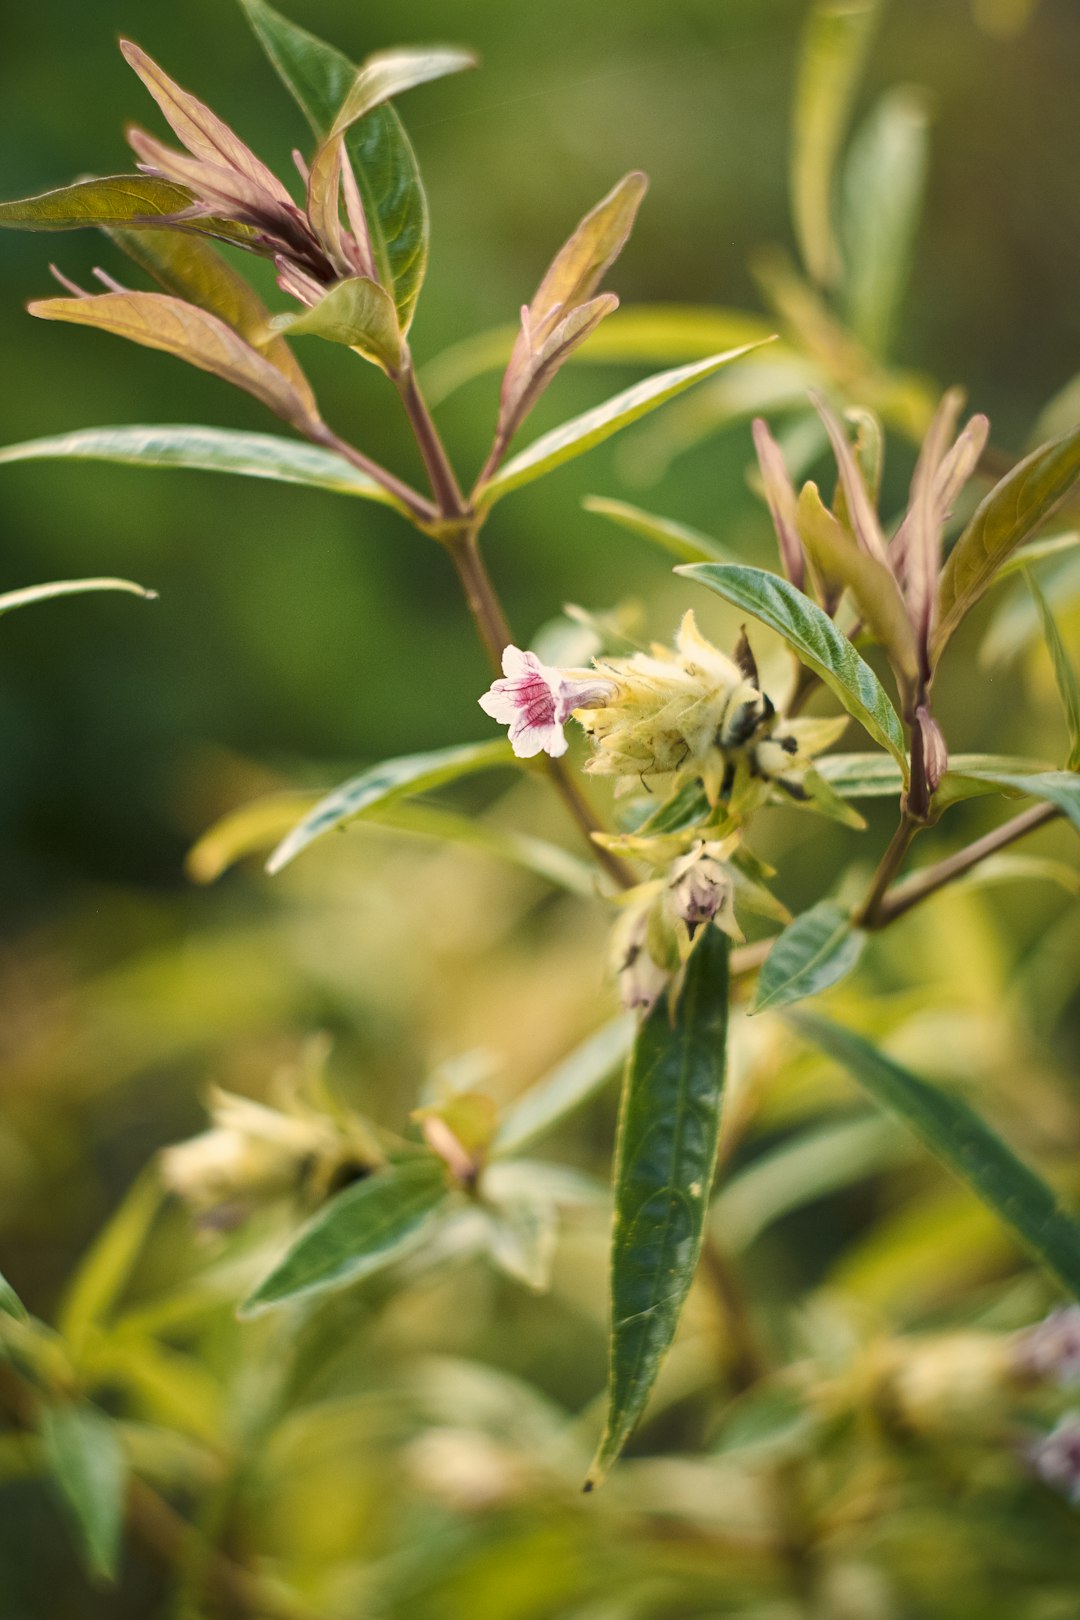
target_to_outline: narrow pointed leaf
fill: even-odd
[[[118,1208],[92,1243],[79,1265],[66,1291],[57,1322],[58,1329],[76,1356],[93,1329],[108,1317],[127,1283],[162,1201],[162,1183],[155,1167],[151,1168],[136,1180]]]
[[[296,316],[279,317],[275,322],[276,329],[296,336],[310,335],[357,349],[392,375],[400,371],[403,363],[401,334],[393,301],[383,287],[365,277],[352,277],[336,284],[318,304]]]
[[[269,435],[192,425],[154,425],[91,428],[0,448],[0,464],[36,460],[69,459],[220,472],[303,485],[362,498],[404,510],[389,492],[330,450]]]
[[[173,216],[190,208],[195,198],[187,188],[159,178],[136,174],[87,179],[34,197],[0,203],[0,227],[45,231],[60,231],[94,226],[117,228],[160,227],[160,216]],[[254,234],[251,227],[233,222],[208,217],[187,219],[172,228],[180,231],[222,238],[246,244]]]
[[[1066,496],[1080,473],[1080,425],[1030,454],[990,491],[953,547],[942,572],[937,605],[937,624],[932,651],[936,660],[959,623],[987,589],[1002,565]]]
[[[924,195],[928,156],[929,110],[927,93],[916,87],[900,86],[885,93],[854,138],[843,174],[842,240],[845,264],[845,301],[852,330],[877,357],[885,358],[903,299]]]
[[[1067,765],[1069,771],[1080,769],[1080,684],[1050,607],[1033,573],[1029,572],[1026,578],[1042,624],[1044,639],[1050,654],[1056,683],[1066,718],[1070,743],[1070,750]]]
[[[731,555],[717,542],[689,526],[643,510],[627,503],[598,496],[588,496],[582,503],[585,510],[607,518],[623,528],[653,543],[682,562],[723,562],[732,560]]]
[[[801,589],[804,575],[802,550],[798,528],[796,496],[782,452],[762,418],[756,418],[751,426],[763,489],[776,535],[784,572],[794,585]]]
[[[45,1458],[76,1527],[87,1569],[94,1576],[115,1580],[118,1571],[126,1480],[126,1466],[114,1423],[89,1403],[64,1403],[46,1407],[42,1414],[41,1435]]]
[[[555,317],[592,298],[605,274],[625,246],[648,185],[647,177],[638,170],[625,176],[581,221],[548,268],[528,310],[531,329],[541,328]]]
[[[1009,1227],[1018,1240],[1060,1280],[1074,1297],[1080,1298],[1080,1222],[1062,1208],[1054,1192],[962,1099],[935,1086],[886,1057],[860,1035],[815,1015],[803,1013],[791,1015],[796,1028],[828,1055],[844,1066],[881,1106],[900,1116],[935,1154]]]
[[[29,1314],[15,1290],[4,1276],[0,1273],[0,1311],[20,1322],[25,1322],[29,1320]]]
[[[158,593],[128,580],[113,578],[89,578],[85,579],[53,582],[0,594],[0,614],[28,605],[57,597],[103,591],[117,591],[135,595],[147,600],[156,600]]]
[[[516,1154],[581,1106],[603,1086],[626,1056],[633,1041],[636,1025],[632,1017],[625,1015],[615,1019],[590,1036],[557,1065],[555,1069],[521,1095],[504,1114],[494,1139],[493,1152],[498,1155]]]
[[[819,675],[845,708],[873,738],[894,755],[907,778],[907,764],[900,721],[876,675],[822,610],[784,579],[763,570],[740,565],[698,564],[680,567],[676,571],[709,587],[734,605],[750,613],[781,635],[800,659]]]
[[[427,205],[413,149],[393,107],[384,102],[350,128],[345,143],[356,172],[380,280],[394,298],[402,331],[407,333],[426,270],[429,230]],[[325,141],[359,71],[345,55],[282,16],[262,0],[240,0],[251,25],[276,71],[300,106],[320,141]]]
[[[508,462],[475,492],[477,502],[487,507],[510,492],[542,476],[567,461],[579,456],[716,371],[722,366],[750,352],[758,345],[750,344],[692,365],[664,372],[640,382],[599,406],[563,424],[540,438]]]
[[[888,568],[887,549],[879,518],[870,500],[865,480],[843,427],[821,397],[812,393],[811,398],[825,426],[836,460],[850,525],[861,548],[869,556]]]
[[[500,436],[508,442],[546,388],[577,349],[592,336],[602,322],[618,308],[618,298],[612,293],[606,293],[574,308],[542,338],[530,330],[529,337],[537,340],[533,347],[522,329],[501,389],[499,425]]]
[[[1050,771],[1035,773],[1012,772],[993,769],[971,769],[963,772],[963,778],[970,781],[986,783],[1002,790],[1038,799],[1056,806],[1075,827],[1080,831],[1080,775],[1073,771]]]
[[[311,402],[279,369],[218,318],[182,300],[159,293],[125,292],[82,298],[60,298],[37,301],[29,306],[31,313],[41,318],[94,327],[173,355],[248,392],[276,414],[303,432],[319,422],[312,413]]]
[[[776,940],[761,970],[752,1012],[757,1013],[768,1008],[778,1009],[826,990],[850,973],[858,963],[866,943],[866,932],[852,926],[851,912],[831,901],[822,901],[795,919]]]
[[[394,49],[374,54],[361,63],[334,119],[332,134],[341,135],[359,120],[392,98],[424,83],[475,67],[478,60],[472,52],[448,46]]]
[[[878,8],[877,0],[817,0],[810,10],[804,33],[794,109],[790,182],[794,225],[806,268],[815,281],[828,285],[839,279],[839,262],[832,222],[833,169],[844,135]]]
[[[171,295],[190,302],[222,320],[282,372],[306,404],[313,418],[318,415],[317,405],[309,383],[284,339],[270,334],[270,311],[247,281],[233,269],[208,241],[193,235],[170,231],[109,230],[111,239]]]
[[[608,1410],[604,1431],[585,1488],[599,1484],[622,1450],[643,1411],[675,1332],[700,1254],[716,1157],[724,1083],[728,1009],[728,939],[713,926],[704,929],[687,965],[685,982],[673,1014],[662,999],[641,1026],[628,1065],[620,1114],[614,1179],[615,1213],[611,1260],[611,1335]]]
[[[276,874],[315,839],[393,800],[424,792],[480,770],[516,764],[509,742],[501,741],[461,746],[394,759],[367,770],[324,797],[275,849],[267,864],[267,871]]]
[[[242,1305],[239,1313],[247,1318],[271,1307],[349,1285],[382,1269],[414,1248],[449,1196],[444,1164],[431,1156],[390,1164],[340,1193],[308,1223],[279,1262]]]

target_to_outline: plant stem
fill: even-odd
[[[440,516],[449,520],[461,519],[469,515],[451,464],[421,391],[411,361],[395,382],[427,471]]]
[[[990,856],[1061,814],[1057,807],[1051,804],[1040,804],[1023,812],[965,848],[935,864],[913,874],[909,878],[881,897],[875,908],[872,919],[864,918],[862,926],[875,929],[886,927],[915,906],[954,880],[964,875]]]
[[[418,524],[425,527],[437,521],[440,514],[434,505],[425,497],[336,434],[323,422],[311,430],[307,435],[311,442],[333,450],[390,493],[410,514]]]
[[[896,876],[921,823],[909,815],[906,810],[901,813],[900,823],[878,866],[864,900],[853,918],[857,926],[870,929],[877,927],[879,910],[889,887]]]

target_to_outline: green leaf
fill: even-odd
[[[392,98],[424,83],[475,67],[478,61],[473,53],[453,47],[418,47],[393,49],[373,54],[361,64],[334,120],[331,134],[340,135],[355,123]]]
[[[962,877],[958,882],[965,887],[994,886],[1001,883],[1043,881],[1054,883],[1075,898],[1080,898],[1080,872],[1075,865],[1042,857],[1009,852],[1004,852],[981,861],[979,865]]]
[[[844,707],[876,741],[889,750],[899,762],[906,781],[907,763],[900,720],[875,674],[826,614],[788,581],[760,569],[738,565],[697,564],[679,567],[675,571],[703,584],[739,608],[750,613],[781,635],[800,659],[818,674]]]
[[[728,1010],[728,939],[714,927],[704,928],[687,964],[685,982],[674,1012],[661,1000],[642,1025],[628,1065],[620,1113],[614,1181],[615,1209],[611,1265],[612,1318],[608,1407],[605,1429],[586,1483],[587,1490],[600,1483],[620,1453],[642,1413],[673,1335],[698,1262],[715,1164],[724,1081]]]
[[[1050,654],[1056,683],[1066,718],[1070,743],[1070,751],[1067,762],[1067,770],[1076,771],[1080,766],[1080,685],[1051,610],[1034,574],[1029,571],[1026,576],[1027,584],[1035,602],[1042,626],[1044,638]]]
[[[776,1009],[817,994],[837,983],[857,966],[866,942],[866,932],[853,926],[850,912],[834,902],[824,900],[797,917],[775,942],[761,970],[752,1014],[770,1007]]]
[[[35,197],[0,203],[0,227],[46,231],[59,231],[93,226],[137,229],[142,225],[160,228],[161,216],[171,216],[189,208],[194,200],[190,190],[166,180],[142,175],[123,175],[84,180]],[[249,226],[212,218],[192,218],[173,228],[197,235],[216,237],[246,245],[255,233]]]
[[[902,775],[894,760],[881,754],[829,754],[814,761],[816,770],[842,798],[894,798],[900,794],[904,785]],[[993,790],[991,783],[977,780],[967,774],[972,771],[995,770],[1040,772],[1044,767],[1037,762],[1013,757],[982,754],[956,754],[950,756],[949,770],[934,800],[937,807]]]
[[[158,593],[128,580],[110,578],[90,578],[77,580],[60,581],[16,590],[0,595],[0,615],[23,606],[58,597],[100,591],[118,591],[135,595],[147,600],[156,600]]]
[[[876,356],[886,356],[906,285],[924,195],[928,150],[929,110],[927,94],[917,87],[904,86],[891,89],[883,96],[853,140],[844,170],[842,238],[845,262],[845,300],[851,328]]]
[[[486,507],[510,492],[540,477],[567,461],[579,456],[716,371],[722,366],[752,351],[758,345],[749,344],[701,362],[661,373],[636,384],[603,404],[565,423],[541,437],[508,462],[474,492],[477,502]]]
[[[225,430],[195,424],[100,427],[29,441],[0,449],[0,464],[43,459],[80,459],[226,473],[303,485],[370,500],[405,511],[390,493],[332,451],[262,433]]]
[[[813,280],[826,286],[838,280],[840,267],[832,223],[832,195],[834,166],[844,135],[878,9],[877,0],[818,0],[809,13],[805,27],[794,103],[790,181],[793,221],[804,263]]]
[[[546,1076],[528,1089],[503,1115],[493,1142],[492,1153],[503,1156],[517,1153],[582,1105],[604,1085],[616,1067],[625,1057],[631,1045],[636,1026],[632,1017],[622,1015],[601,1028],[568,1055]]]
[[[292,335],[313,335],[335,343],[355,348],[392,375],[400,372],[403,362],[402,342],[394,304],[385,289],[366,277],[352,277],[336,284],[319,303],[299,314],[275,318],[274,329]]]
[[[128,1280],[162,1200],[162,1182],[155,1168],[144,1172],[132,1185],[119,1207],[91,1245],[72,1278],[59,1314],[58,1328],[77,1358],[89,1334],[111,1311]]]
[[[182,299],[159,293],[122,291],[86,297],[53,298],[34,301],[27,308],[36,317],[98,328],[155,350],[166,352],[245,390],[303,434],[320,424],[311,390],[295,382],[221,319]]]
[[[588,496],[582,502],[584,510],[607,518],[619,526],[652,542],[684,563],[709,561],[722,562],[731,560],[731,554],[717,542],[692,528],[670,519],[650,513],[627,503],[596,496]]]
[[[1046,537],[1022,547],[1015,552],[1000,566],[994,577],[994,584],[1039,562],[1075,551],[1080,542],[1080,532],[1075,530]]]
[[[804,1036],[845,1067],[879,1104],[901,1117],[933,1152],[998,1216],[1028,1250],[1043,1262],[1074,1296],[1080,1299],[1080,1223],[1061,1208],[1053,1191],[963,1100],[934,1086],[889,1059],[859,1035],[813,1014],[791,1014],[793,1024]]]
[[[365,771],[324,797],[276,848],[267,863],[267,872],[276,874],[315,839],[395,799],[424,792],[480,770],[516,764],[509,742],[502,739],[492,742],[460,746],[390,760]]]
[[[989,492],[958,539],[943,569],[939,588],[933,658],[938,658],[956,627],[989,586],[1002,565],[1025,539],[1046,519],[1066,495],[1080,473],[1080,426],[1032,452]]]
[[[392,105],[380,105],[350,128],[345,143],[355,168],[380,278],[393,296],[403,333],[407,332],[424,277],[428,253],[429,226],[427,205],[413,149]],[[266,54],[321,141],[327,139],[359,69],[340,52],[280,15],[262,0],[241,0],[249,21]]]
[[[29,1314],[16,1292],[4,1276],[0,1273],[0,1311],[20,1322],[25,1322],[29,1320]]]
[[[1070,771],[1049,771],[1034,773],[1009,772],[998,770],[968,769],[963,776],[970,781],[987,783],[1003,790],[1035,798],[1055,805],[1076,828],[1080,831],[1080,774]]]
[[[89,1573],[112,1581],[117,1575],[123,1525],[123,1511],[127,1469],[113,1422],[89,1403],[66,1403],[45,1407],[41,1420],[41,1435],[46,1461],[73,1518]]]
[[[284,1256],[240,1308],[241,1317],[251,1317],[275,1305],[340,1288],[379,1271],[413,1248],[449,1195],[444,1164],[431,1156],[392,1163],[338,1195],[306,1225]]]

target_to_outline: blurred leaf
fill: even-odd
[[[0,1273],[0,1311],[20,1322],[29,1322],[29,1314],[16,1292],[4,1276]]]
[[[1080,1223],[1061,1208],[1054,1193],[963,1100],[934,1086],[889,1059],[859,1035],[813,1014],[791,1014],[791,1021],[801,1033],[849,1071],[879,1104],[902,1117],[926,1145],[1006,1224],[1023,1245],[1045,1265],[1075,1297],[1080,1298]]]
[[[126,580],[110,578],[92,578],[54,582],[0,594],[0,615],[26,605],[63,596],[102,591],[117,591],[135,595],[147,600],[156,600],[158,593]]]
[[[614,311],[591,337],[586,354],[578,357],[587,361],[613,364],[667,362],[702,359],[725,348],[765,343],[774,331],[764,318],[739,311],[707,306],[659,305],[644,304]],[[421,369],[425,395],[436,405],[473,379],[502,369],[508,363],[519,329],[508,324],[473,335],[450,346]],[[770,358],[791,357],[784,345],[775,343],[767,352]]]
[[[117,1576],[122,1534],[126,1467],[113,1422],[88,1403],[66,1403],[44,1407],[41,1420],[41,1434],[46,1460],[73,1517],[78,1532],[87,1568],[92,1575],[112,1580]]]
[[[246,391],[303,433],[319,423],[310,396],[298,389],[280,370],[220,319],[170,295],[142,292],[112,292],[88,297],[58,298],[34,301],[28,306],[30,313],[41,318],[94,327],[154,349],[165,351]]]
[[[404,510],[389,492],[332,451],[266,434],[182,424],[178,425],[146,425],[92,428],[0,448],[0,464],[42,459],[86,459],[156,467],[176,467],[228,473],[304,485],[356,496]]]
[[[264,795],[227,813],[205,831],[189,851],[185,859],[185,871],[192,881],[202,884],[212,883],[241,859],[266,852],[282,839],[323,797],[320,791],[282,790]]]
[[[110,1312],[126,1284],[162,1201],[162,1186],[155,1167],[151,1167],[137,1178],[115,1212],[91,1245],[72,1277],[59,1313],[58,1326],[77,1358],[88,1335]]]
[[[509,461],[475,490],[475,500],[486,508],[510,492],[546,474],[565,462],[579,456],[730,362],[750,352],[757,345],[748,345],[698,363],[664,372],[640,382],[604,403],[546,433]]]
[[[557,1240],[558,1218],[555,1208],[550,1204],[508,1199],[484,1208],[489,1253],[494,1264],[507,1275],[535,1292],[545,1292],[549,1287]]]
[[[380,286],[366,277],[352,277],[336,284],[319,303],[299,314],[275,318],[274,329],[294,335],[311,335],[357,349],[393,376],[400,371],[403,363],[402,341],[394,305],[388,293]]]
[[[828,754],[815,761],[815,770],[844,798],[891,798],[899,796],[903,788],[903,778],[895,761],[882,754]],[[1015,757],[960,753],[950,756],[949,770],[935,797],[935,805],[939,808],[966,798],[993,791],[992,784],[972,777],[969,772],[987,770],[1040,771],[1044,768],[1036,762]]]
[[[1044,639],[1050,654],[1056,683],[1067,722],[1070,744],[1067,768],[1071,772],[1080,769],[1080,684],[1062,639],[1060,631],[1044,595],[1034,574],[1028,571],[1026,581],[1036,606],[1042,626]]]
[[[844,285],[847,313],[852,329],[875,355],[885,358],[908,279],[911,256],[922,208],[927,170],[929,110],[927,94],[916,87],[902,86],[886,92],[854,138],[843,173],[843,218],[841,234],[845,261]]]
[[[194,200],[191,191],[168,180],[138,174],[87,179],[31,198],[0,203],[0,226],[36,230],[65,230],[94,226],[136,229],[144,222],[149,227],[160,227],[160,219],[187,210]],[[197,235],[215,236],[245,246],[255,234],[252,227],[210,217],[193,217],[175,228]]]
[[[504,739],[492,742],[458,746],[423,754],[406,756],[372,767],[324,797],[274,851],[267,863],[267,872],[276,874],[316,838],[394,799],[422,793],[478,771],[516,763],[511,747]]]
[[[1032,797],[1055,805],[1080,831],[1080,775],[1070,771],[1050,771],[1035,773],[1010,772],[992,769],[967,769],[963,775],[976,782],[983,782],[1006,791]]]
[[[794,227],[804,262],[814,281],[827,285],[837,281],[840,268],[832,222],[833,167],[843,140],[878,9],[877,0],[816,0],[808,15],[803,35],[794,106],[790,181]]]
[[[675,571],[709,587],[732,604],[748,612],[778,633],[806,665],[815,671],[854,718],[897,759],[906,778],[907,763],[900,721],[877,677],[824,612],[786,580],[763,570],[739,565],[698,564],[681,566]]]
[[[959,881],[966,887],[980,887],[1012,882],[1048,881],[1056,884],[1072,896],[1080,898],[1080,870],[1064,862],[1036,856],[1005,852],[985,859]]]
[[[435,46],[393,49],[373,54],[360,65],[334,120],[331,134],[340,135],[359,120],[390,99],[424,83],[477,66],[477,59],[473,53],[458,48]]]
[[[1036,447],[1071,430],[1080,418],[1080,372],[1076,372],[1042,408],[1028,442]]]
[[[155,1420],[170,1424],[174,1429],[219,1448],[222,1440],[223,1402],[221,1389],[211,1369],[196,1356],[183,1354],[128,1329],[115,1327],[94,1346],[88,1369],[96,1383],[123,1387],[136,1404]]]
[[[732,556],[719,543],[691,528],[675,521],[649,513],[626,503],[597,496],[587,496],[582,503],[585,510],[607,518],[624,528],[654,543],[683,562],[726,561]]]
[[[855,968],[866,944],[866,932],[853,926],[850,912],[834,902],[823,900],[796,918],[775,942],[762,967],[751,1013],[758,1013],[769,1007],[776,1009],[817,994],[838,982]]]
[[[516,1154],[591,1098],[605,1083],[625,1057],[633,1040],[636,1024],[630,1015],[618,1017],[590,1036],[557,1065],[551,1072],[524,1092],[504,1113],[493,1142],[493,1153],[497,1155]]]
[[[628,1066],[620,1115],[614,1179],[615,1211],[611,1261],[612,1322],[608,1409],[604,1432],[589,1474],[586,1490],[602,1482],[642,1414],[663,1359],[670,1347],[700,1254],[716,1157],[724,1078],[728,1015],[728,940],[716,927],[705,927],[692,953],[677,1004],[672,1010],[662,997],[642,1024]]]
[[[945,564],[941,578],[938,599],[938,618],[933,650],[936,659],[963,618],[988,587],[1003,563],[1064,498],[1080,472],[1080,426],[1030,454],[989,492],[958,539]]]
[[[714,1200],[709,1219],[710,1229],[726,1250],[739,1251],[749,1247],[767,1226],[790,1212],[872,1176],[910,1156],[910,1138],[891,1118],[871,1117],[815,1126],[763,1153],[727,1182]]]
[[[994,577],[995,584],[1004,579],[1018,573],[1036,563],[1067,553],[1072,553],[1080,543],[1080,531],[1071,531],[1061,534],[1050,536],[1017,549],[998,569]]]
[[[224,321],[283,372],[307,404],[312,417],[317,415],[317,405],[309,384],[287,343],[270,332],[270,312],[248,282],[228,264],[210,243],[192,235],[168,231],[139,230],[109,230],[110,239],[169,293],[193,303]]]
[[[716,1454],[723,1459],[750,1456],[757,1466],[766,1460],[775,1463],[783,1459],[802,1455],[820,1443],[821,1416],[808,1408],[800,1391],[782,1386],[765,1384],[751,1389],[731,1403],[723,1418]]]
[[[429,1155],[390,1164],[337,1195],[303,1228],[286,1253],[240,1308],[241,1317],[251,1317],[271,1307],[325,1291],[338,1289],[380,1270],[416,1246],[433,1217],[450,1196],[443,1162]]]

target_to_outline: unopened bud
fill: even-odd
[[[650,914],[656,905],[658,884],[642,885],[639,897],[631,901],[616,922],[611,943],[613,969],[617,978],[621,1003],[626,1010],[640,1010],[646,1014],[651,1011],[665,990],[672,976],[672,971],[655,960],[648,947]]]
[[[1019,1335],[1015,1343],[1016,1366],[1019,1374],[1036,1380],[1051,1381],[1066,1386],[1080,1383],[1080,1306],[1070,1305],[1055,1309],[1042,1321]]]
[[[699,842],[689,853],[674,863],[670,871],[669,892],[672,907],[676,915],[685,923],[692,939],[697,927],[714,921],[725,932],[738,940],[743,937],[735,920],[733,882],[728,868],[715,852],[720,846]]]
[[[1073,1410],[1065,1414],[1052,1431],[1031,1447],[1028,1454],[1032,1468],[1041,1481],[1068,1498],[1073,1505],[1080,1506],[1080,1411]]]

